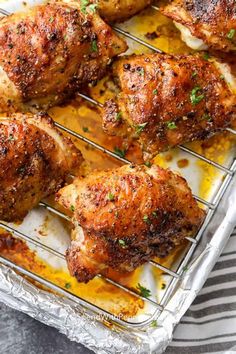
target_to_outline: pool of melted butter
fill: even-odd
[[[107,283],[102,278],[96,278],[87,284],[78,284],[76,280],[69,275],[65,265],[56,266],[49,262],[28,244],[4,232],[0,233],[0,254],[12,261],[74,294],[123,318],[132,318],[146,311],[144,302],[112,285]],[[48,112],[54,120],[64,125],[112,151],[117,147],[121,149],[127,149],[127,144],[119,138],[106,135],[102,129],[99,109],[78,97],[76,97],[65,105],[53,108]],[[176,149],[159,155],[155,158],[154,163],[166,168],[171,168],[186,178],[194,193],[207,200],[211,201],[224,176],[221,171],[206,163]],[[191,52],[181,40],[178,32],[171,21],[152,9],[148,9],[141,14],[120,25],[123,29],[132,33],[164,51],[164,52],[177,54]],[[223,133],[203,142],[195,142],[187,145],[192,149],[208,158],[226,166],[230,163],[235,144],[235,140],[233,136],[227,133]],[[101,170],[121,166],[120,162],[96,150],[88,144],[77,139],[71,138],[82,152],[85,160],[82,168],[78,173],[85,175],[96,169]],[[110,78],[106,77],[94,87],[89,87],[88,94],[92,97],[102,103],[115,94]],[[137,284],[145,281],[143,274],[143,267],[130,274],[118,274],[111,270],[109,275],[111,278],[132,289],[137,290]],[[31,236],[43,243],[47,243],[53,232],[48,220],[53,215],[47,214],[44,221],[34,227],[37,235]],[[156,296],[159,301],[166,286],[163,279],[161,271],[152,267],[152,274],[156,289]],[[167,258],[157,260],[162,264],[170,267],[177,262],[180,255],[186,245],[178,248]],[[141,163],[142,159],[141,150],[133,144],[126,153],[126,158],[134,162]],[[129,41],[128,42],[130,48],[128,53],[133,52],[137,53],[150,52],[147,48]],[[70,226],[67,222],[63,222],[57,231],[59,235],[63,226],[69,234]],[[53,239],[54,249],[61,240]],[[24,221],[22,225],[15,225],[15,227],[24,228]],[[53,197],[49,201],[53,204]]]

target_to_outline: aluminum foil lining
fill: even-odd
[[[193,255],[190,266],[179,281],[178,289],[167,305],[162,313],[158,318],[158,324],[157,328],[148,328],[141,332],[140,330],[123,329],[114,325],[110,328],[101,323],[102,319],[80,306],[73,304],[73,302],[67,299],[40,289],[6,266],[0,264],[0,301],[13,308],[26,313],[32,317],[46,324],[56,328],[70,339],[81,343],[93,350],[98,354],[113,353],[124,353],[147,354],[148,352],[159,353],[163,352],[171,340],[174,327],[180,320],[202,287],[210,272],[217,260],[236,224],[236,179],[234,176],[223,198]]]

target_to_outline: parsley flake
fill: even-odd
[[[96,4],[90,4],[88,7],[91,12],[95,13],[97,9],[98,5]]]
[[[135,126],[135,129],[137,134],[141,134],[141,133],[147,125],[149,123],[147,122],[140,124]]]
[[[138,286],[136,288],[138,289],[141,296],[147,298],[151,296],[151,291],[148,289],[144,287],[139,283],[138,282]]]
[[[201,102],[204,98],[205,97],[204,94],[197,95],[202,89],[198,86],[197,86],[193,88],[190,94],[190,99],[192,104],[195,105],[196,105]]]
[[[116,113],[115,119],[116,121],[120,121],[122,118],[122,112],[117,112],[119,113]]]
[[[124,248],[126,247],[126,244],[124,240],[123,239],[119,239],[118,242],[121,247]]]
[[[232,40],[235,35],[236,31],[235,29],[231,29],[227,34],[227,38],[231,40]]]
[[[119,147],[115,147],[114,149],[114,153],[118,156],[122,158],[124,158],[126,154],[126,150],[124,148],[123,150],[118,148]]]
[[[80,0],[80,7],[81,13],[82,11],[85,15],[87,13],[86,9],[89,4],[89,0]]]
[[[143,221],[146,223],[150,223],[150,219],[149,219],[148,215],[144,215],[143,217]]]
[[[95,41],[94,39],[91,43],[91,48],[92,52],[98,52],[98,47],[96,39]]]
[[[65,284],[65,288],[68,289],[72,288],[71,287],[71,284],[69,282]]]
[[[172,130],[177,128],[176,124],[174,124],[176,123],[172,121],[168,121],[167,123],[166,121],[167,127],[168,129]]]
[[[114,195],[114,193],[113,195],[110,191],[107,196],[108,200],[110,201],[114,201],[114,197],[115,199]]]
[[[146,161],[145,163],[144,161],[144,165],[150,168],[152,165],[153,164],[149,161]]]
[[[150,324],[151,327],[156,328],[157,328],[157,320],[153,320]]]
[[[206,51],[203,55],[203,57],[206,61],[210,58],[210,54],[207,52]]]

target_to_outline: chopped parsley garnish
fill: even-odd
[[[49,23],[50,21],[51,23],[54,21],[54,17],[51,16],[49,19]]]
[[[150,324],[151,327],[156,328],[157,326],[157,320],[153,320]]]
[[[154,89],[153,92],[154,95],[157,95],[158,94],[158,90],[156,89]]]
[[[144,215],[143,217],[143,221],[147,223],[150,223],[150,219],[149,219],[148,215]]]
[[[208,60],[210,57],[209,53],[207,52],[206,51],[203,55],[203,58],[206,60]]]
[[[147,298],[151,296],[151,291],[148,289],[144,287],[139,283],[138,282],[138,286],[136,288],[138,289],[141,296]]]
[[[190,99],[192,104],[195,105],[196,105],[204,99],[204,94],[196,95],[202,90],[199,86],[195,86],[197,87],[194,87],[190,94]]]
[[[114,201],[114,197],[115,199],[114,195],[114,193],[113,195],[110,191],[107,196],[108,200],[110,201]]]
[[[71,204],[70,209],[73,213],[75,211],[75,207],[72,205]]]
[[[120,239],[119,238],[118,242],[121,247],[124,248],[126,247],[126,244],[124,240]]]
[[[191,76],[193,78],[197,76],[199,74],[195,71],[194,71]]]
[[[154,217],[157,217],[157,212],[155,211],[153,211],[152,214]]]
[[[138,69],[138,73],[140,76],[144,76],[144,72],[145,74],[144,69],[143,67],[139,67]]]
[[[167,128],[172,130],[177,128],[176,124],[174,123],[176,122],[170,121],[169,121],[165,124],[167,124]]]
[[[124,148],[123,150],[118,148],[119,147],[115,147],[114,149],[114,153],[118,156],[122,158],[124,158],[126,154],[126,150]]]
[[[95,40],[94,39],[91,43],[91,48],[92,52],[97,52],[98,50],[97,41]]]
[[[205,120],[210,121],[211,120],[211,116],[208,114],[206,113],[202,115],[202,120]]]
[[[91,12],[95,13],[97,9],[98,5],[96,4],[90,4],[88,7]]]
[[[117,114],[116,112],[116,121],[120,121],[122,118],[122,112],[118,112]]]
[[[89,132],[89,128],[87,127],[82,127],[83,131],[85,132]]]
[[[70,283],[66,283],[65,286],[66,289],[70,289],[71,288],[71,284]]]
[[[89,0],[80,0],[80,7],[81,11],[85,14],[87,13],[86,9],[89,4]]]
[[[14,138],[13,134],[10,134],[8,139],[11,141],[15,140],[14,139]]]
[[[227,38],[231,40],[231,38],[232,40],[235,35],[236,31],[235,29],[231,29],[227,34]]]
[[[135,126],[136,133],[139,134],[142,132],[148,123],[149,122],[146,122]]]
[[[149,161],[145,161],[147,162],[144,162],[144,165],[148,167],[151,167],[152,165],[153,164]]]

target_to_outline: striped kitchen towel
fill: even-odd
[[[229,241],[200,293],[175,330],[173,340],[164,354],[177,353],[183,354],[202,353],[236,353],[236,228]]]

